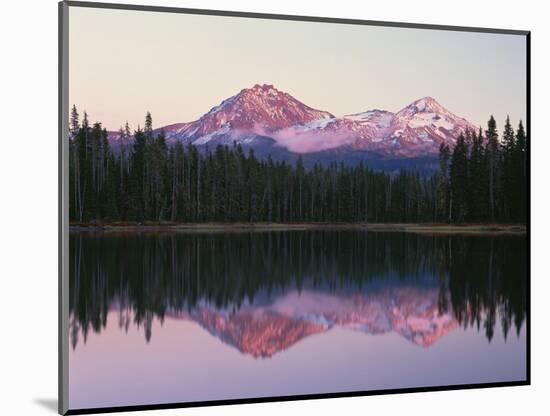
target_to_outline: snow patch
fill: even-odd
[[[304,131],[314,129],[322,129],[329,125],[337,120],[336,118],[332,118],[328,117],[330,118],[323,118],[312,121],[301,126],[300,125],[293,127],[298,130],[302,130]]]
[[[206,144],[211,141],[211,140],[217,136],[225,134],[229,132],[230,128],[229,124],[225,124],[222,128],[206,135],[202,136],[195,140],[193,142],[194,145],[202,145]]]
[[[417,113],[408,123],[410,127],[415,128],[419,128],[423,127],[430,126],[437,128],[441,127],[451,131],[454,127],[454,124],[449,121],[444,117],[442,117],[435,113]]]

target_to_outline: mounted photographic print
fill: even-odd
[[[60,2],[60,414],[84,413],[530,384],[529,321],[529,32],[291,16],[77,2]]]

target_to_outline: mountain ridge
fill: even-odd
[[[441,105],[435,98],[427,96],[414,101],[397,112],[375,109],[337,117],[330,112],[310,107],[287,93],[279,90],[270,84],[257,84],[250,88],[246,88],[226,99],[194,121],[170,124],[153,130],[154,136],[163,132],[169,145],[179,142],[212,148],[218,145],[239,144],[264,156],[271,154],[275,159],[290,160],[296,159],[296,155],[310,155],[321,153],[328,161],[335,158],[345,160],[381,158],[386,159],[407,159],[437,156],[441,144],[454,145],[460,134],[465,134],[467,130],[476,130],[475,126],[467,120],[454,114]],[[109,141],[114,144],[119,144],[120,134],[116,132],[109,132]]]

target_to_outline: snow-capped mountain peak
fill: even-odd
[[[450,112],[433,97],[427,96],[414,101],[396,113],[378,109],[336,117],[329,112],[312,108],[270,84],[255,84],[222,101],[195,121],[173,124],[154,131],[164,131],[168,143],[179,141],[212,148],[219,144],[231,145],[235,142],[247,147],[255,149],[257,154],[291,160],[294,154],[324,153],[322,157],[329,161],[332,156],[326,152],[332,152],[335,158],[348,157],[352,159],[374,157],[394,158],[431,157],[437,154],[441,143],[454,144],[459,135],[469,130],[475,130],[475,126],[466,120]],[[112,141],[116,142],[117,133],[112,133]]]
[[[441,143],[453,145],[460,134],[464,134],[468,130],[475,130],[475,126],[463,118],[457,116],[449,111],[431,97],[425,97],[413,102],[396,113],[391,125],[389,137],[394,142],[394,154],[406,157],[421,154],[436,154]]]
[[[412,117],[417,114],[421,113],[432,113],[436,114],[440,116],[446,115],[455,116],[451,113],[436,100],[432,97],[428,96],[420,99],[416,100],[396,113],[396,117],[401,118],[408,118]]]
[[[331,118],[335,116],[327,112],[314,109],[297,100],[287,93],[279,91],[272,85],[265,84],[261,85],[257,84],[250,88],[244,89],[234,96],[227,99],[204,115],[197,121],[201,124],[196,133],[198,135],[210,134],[228,124],[232,129],[247,130],[254,130],[259,129],[269,131],[277,130],[299,124],[304,124],[318,119]]]

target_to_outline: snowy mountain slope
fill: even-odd
[[[391,124],[387,139],[394,145],[393,152],[402,156],[407,156],[430,153],[437,153],[441,143],[446,143],[452,147],[461,133],[465,134],[467,130],[476,131],[476,127],[465,119],[457,116],[443,107],[433,97],[425,97],[415,101],[395,114]]]
[[[473,124],[449,111],[430,96],[417,100],[395,113],[378,109],[337,117],[328,112],[312,108],[270,85],[256,84],[223,101],[195,121],[173,124],[154,130],[154,134],[164,133],[168,143],[181,142],[212,148],[219,144],[230,145],[237,143],[262,155],[272,154],[286,160],[296,159],[291,155],[311,155],[322,153],[324,159],[330,160],[332,155],[336,159],[366,159],[373,157],[395,159],[431,157],[437,155],[441,142],[453,146],[459,135],[476,128]],[[115,144],[118,139],[117,133],[110,133],[109,140]]]

